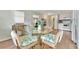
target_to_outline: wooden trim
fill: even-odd
[[[12,37],[8,37],[0,39],[0,42],[7,41],[5,40],[10,40],[11,38]]]

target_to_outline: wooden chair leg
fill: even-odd
[[[56,49],[56,46],[54,46],[53,49]]]
[[[21,48],[17,40],[16,41],[17,47],[16,45],[17,49],[21,49]]]
[[[18,45],[17,48],[17,49],[21,49]]]

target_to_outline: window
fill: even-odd
[[[24,23],[24,12],[18,11],[14,11],[14,17],[15,23]]]

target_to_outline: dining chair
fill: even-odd
[[[27,25],[25,30],[27,34],[21,37],[20,38],[20,43],[22,47],[32,48],[35,44],[37,44],[36,40],[37,42],[37,36],[33,36],[32,33],[33,27],[28,25]]]
[[[26,30],[27,32],[25,33],[28,33],[22,36],[18,36],[18,34],[14,32],[11,32],[11,36],[14,44],[17,48],[32,48],[32,46],[33,46],[37,43],[36,40],[37,42],[37,37],[36,36],[32,36],[32,28],[29,26],[27,26]]]
[[[59,31],[56,35],[51,34],[51,36],[50,34],[51,38],[48,37],[48,38],[45,38],[45,36],[43,36],[41,37],[43,42],[53,48],[56,48],[57,43],[61,42],[61,40],[63,36],[63,31]],[[46,37],[48,36],[48,34],[46,34]]]

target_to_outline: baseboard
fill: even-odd
[[[8,37],[6,38],[0,39],[0,42],[7,41],[5,40],[10,40],[11,38],[12,37]]]

